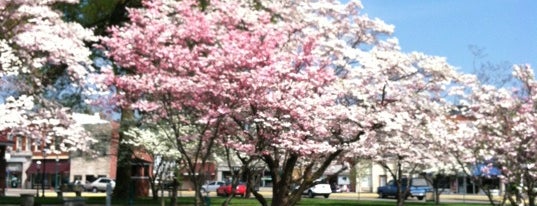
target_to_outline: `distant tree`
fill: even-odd
[[[384,126],[370,133],[365,141],[371,150],[360,148],[353,154],[369,156],[374,162],[382,166],[398,184],[398,205],[403,205],[409,188],[402,188],[403,184],[410,188],[411,176],[420,174],[423,170],[431,167],[437,162],[443,160],[437,152],[441,152],[440,145],[436,150],[433,146],[441,135],[446,132],[445,128],[437,126],[447,122],[451,103],[447,99],[447,92],[452,84],[466,84],[465,76],[459,73],[441,57],[430,56],[420,53],[402,53],[399,49],[397,44],[372,49],[371,58],[361,66],[385,75],[383,76],[369,76],[363,79],[363,74],[359,85],[367,85],[369,91],[369,97],[363,104],[368,107],[369,114],[377,123]],[[403,180],[409,181],[404,184]]]
[[[108,36],[107,30],[110,26],[122,24],[129,21],[127,10],[130,8],[137,8],[141,7],[141,0],[81,0],[81,4],[71,4],[62,2],[54,4],[54,7],[61,11],[65,20],[76,22],[87,28],[93,28],[93,32],[98,36]],[[64,105],[69,106],[87,111],[89,107],[108,115],[111,120],[115,113],[121,115],[119,120],[120,124],[119,142],[128,141],[129,137],[123,133],[138,124],[132,109],[128,107],[117,108],[109,103],[109,93],[122,92],[112,88],[102,88],[95,86],[88,89],[94,91],[89,94],[76,87],[71,87],[71,82],[67,79],[60,79],[57,84],[59,88],[48,94],[48,95],[61,100]],[[116,184],[113,195],[116,197],[124,199],[128,198],[131,190],[129,187],[131,180],[132,148],[127,144],[119,144],[118,154],[113,154],[118,156]],[[97,69],[106,65],[115,65],[108,60],[101,50],[93,49],[92,55],[97,72],[101,72]],[[126,71],[119,67],[115,67],[113,71],[120,75]],[[90,105],[85,105],[85,102],[88,98],[92,100]],[[87,48],[93,48],[92,45],[87,44]],[[90,96],[85,99],[85,94]]]
[[[65,150],[80,149],[86,149],[89,139],[85,140],[80,128],[76,128],[70,114],[70,109],[64,107],[55,99],[47,99],[47,93],[63,74],[77,85],[87,85],[86,78],[93,70],[89,56],[92,52],[84,45],[97,40],[91,31],[76,23],[63,21],[60,11],[51,8],[54,3],[63,2],[76,3],[73,1],[51,1],[0,1],[0,77],[2,81],[2,87],[13,89],[7,92],[2,91],[1,99],[4,104],[1,108],[0,113],[9,114],[12,118],[2,118],[0,125],[0,130],[8,129],[12,133],[21,133],[40,140],[43,146],[54,140],[63,140],[58,148],[48,148]]]
[[[516,83],[515,79],[512,76],[509,72],[512,70],[512,64],[506,61],[497,63],[492,62],[486,60],[487,54],[485,48],[480,47],[476,45],[470,45],[469,49],[473,57],[472,66],[473,68],[472,73],[477,76],[481,83],[486,84],[494,85],[498,87],[509,86],[513,86],[512,84]]]
[[[165,190],[164,186],[170,186],[168,182],[171,173],[172,175],[177,168],[176,162],[180,162],[181,157],[178,151],[178,147],[170,136],[165,134],[171,131],[164,131],[151,128],[144,129],[132,128],[125,132],[131,137],[123,143],[128,144],[133,146],[133,148],[144,152],[150,155],[154,162],[153,173],[149,174],[148,175],[152,193],[152,197],[156,200],[159,196],[158,194],[159,190]]]
[[[537,194],[534,189],[537,181],[537,170],[534,166],[537,160],[534,148],[537,143],[535,139],[537,131],[535,127],[536,90],[537,86],[534,73],[529,65],[515,65],[513,72],[514,77],[519,81],[518,87],[506,88],[499,88],[489,85],[475,85],[472,89],[472,93],[468,96],[469,108],[468,115],[476,118],[472,123],[476,130],[471,138],[460,141],[459,145],[469,149],[460,160],[465,163],[487,163],[486,167],[481,168],[483,176],[488,176],[494,167],[499,168],[501,173],[498,177],[507,185],[504,197],[513,204],[535,205],[535,198]],[[480,185],[487,195],[491,196],[486,185]],[[527,197],[527,202],[523,200]]]

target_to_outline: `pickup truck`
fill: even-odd
[[[407,196],[405,198],[411,197],[415,197],[419,200],[423,200],[427,192],[433,191],[432,190],[432,189],[427,183],[424,179],[411,179],[411,184],[409,188],[410,192],[406,193]],[[384,186],[378,187],[377,190],[377,194],[378,194],[380,198],[385,198],[389,196],[393,196],[397,197],[397,185],[396,181],[392,180],[391,180]],[[407,187],[407,179],[402,179],[402,187],[401,189],[405,190]]]

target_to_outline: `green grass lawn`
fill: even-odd
[[[395,202],[391,201],[352,200],[341,200],[335,199],[313,198],[303,198],[298,205],[305,206],[391,206],[395,205]],[[240,198],[233,198],[230,205],[245,206],[257,206],[259,205],[258,201],[252,198],[248,199]],[[149,198],[140,198],[133,200],[133,205],[154,206],[160,206],[160,200],[156,201]],[[36,198],[34,202],[42,204],[53,204],[62,205],[64,201],[53,197],[48,198]],[[86,204],[104,205],[106,200],[104,197],[84,197]],[[0,200],[0,205],[5,204],[9,204],[20,205],[20,197],[2,197]],[[191,197],[178,197],[178,205],[185,206],[193,205],[195,199]],[[467,205],[476,206],[484,206],[489,204],[450,203],[442,203],[441,206],[463,206]],[[211,197],[210,200],[212,206],[217,206],[222,204],[226,199],[222,197]],[[434,205],[434,202],[408,202],[404,205],[411,206]],[[128,205],[128,200],[113,200],[112,204],[117,206],[122,205]],[[166,205],[169,205],[169,199],[166,199]]]

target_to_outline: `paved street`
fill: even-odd
[[[487,197],[484,195],[468,195],[448,194],[444,194],[440,196],[442,202],[456,202],[479,203],[488,203]],[[395,199],[379,199],[377,194],[373,193],[332,193],[329,198],[331,199],[364,200],[392,201],[395,201]],[[20,196],[20,194],[31,194],[36,195],[36,189],[17,189],[9,188],[5,190],[7,196]],[[83,192],[82,195],[84,197],[90,197],[101,196],[103,197],[107,194],[100,192],[101,193]],[[264,196],[270,198],[272,195],[271,188],[261,188],[260,193]],[[177,196],[185,196],[185,197],[194,195],[194,191],[179,191]],[[55,197],[58,195],[52,190],[45,190],[45,197]],[[73,192],[63,193],[63,197],[75,197],[75,194]],[[406,201],[420,201],[414,198],[410,198]],[[212,197],[216,196],[216,193],[212,192],[208,195]],[[168,196],[168,192],[163,192],[164,196]],[[42,192],[40,189],[39,194],[40,196]],[[315,197],[318,198],[325,198],[323,197]]]

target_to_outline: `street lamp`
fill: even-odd
[[[45,183],[45,179],[46,167],[45,163],[46,165],[45,159],[46,161],[46,151],[44,150],[42,151],[43,157],[43,167],[42,180],[41,178],[42,184],[42,197],[45,197],[44,189]]]
[[[39,178],[40,173],[40,169],[41,161],[38,160],[36,163],[37,165],[38,173],[36,175],[35,182],[34,180],[34,185],[36,185],[36,197],[39,197],[39,188],[36,183],[37,179],[38,176]]]
[[[8,162],[11,157],[11,155],[9,151],[6,151],[4,155],[4,160],[6,161],[2,161],[5,163],[6,169],[6,180],[9,180],[12,186],[13,183],[11,183],[12,182],[11,178],[9,178],[10,176],[10,172],[8,168],[7,169]],[[5,192],[7,187],[8,189],[8,185],[7,182],[9,181],[5,181],[4,187],[3,190],[3,194],[0,194],[1,196],[5,196]]]
[[[56,169],[55,174],[55,190],[58,191],[59,191],[59,181],[58,170],[59,158],[58,154],[56,154],[56,158],[55,161],[56,159],[55,171]]]

